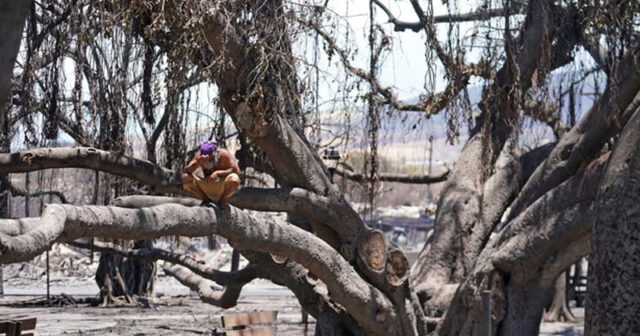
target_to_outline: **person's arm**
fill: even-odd
[[[233,173],[239,174],[240,172],[239,168],[236,161],[228,151],[224,150],[219,150],[219,162],[218,166],[221,168],[212,173],[210,176],[211,179],[214,180],[219,177],[221,178],[225,177],[230,174]]]
[[[183,172],[187,174],[191,174],[199,167],[199,163],[198,161],[199,155],[196,155],[185,167],[183,170]]]

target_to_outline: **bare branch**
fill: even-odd
[[[459,71],[453,72],[447,87],[441,92],[424,96],[418,103],[406,103],[400,100],[390,87],[384,87],[379,83],[377,78],[373,77],[365,70],[352,65],[349,59],[347,51],[339,47],[334,38],[327,33],[316,23],[310,20],[305,20],[297,19],[300,23],[311,28],[319,34],[327,43],[329,48],[335,51],[338,55],[343,65],[349,72],[371,84],[373,92],[381,96],[379,103],[385,105],[389,105],[400,111],[411,111],[426,112],[427,116],[437,114],[449,104],[462,90],[467,85],[469,80],[472,75],[476,75],[486,77],[487,70],[485,64],[476,64],[460,67]]]
[[[403,174],[381,173],[377,176],[376,181],[393,182],[413,184],[430,184],[442,182],[446,180],[450,173],[449,168],[447,170],[437,175],[409,175]],[[358,173],[339,167],[335,171],[336,174],[353,181],[358,182],[370,182],[370,177],[363,174]]]
[[[188,206],[198,206],[203,202],[197,198],[175,197],[161,196],[139,195],[132,195],[130,196],[123,196],[115,198],[110,204],[114,206],[126,208],[139,208],[152,207],[164,204],[173,203]]]
[[[567,127],[562,120],[558,106],[554,103],[549,104],[542,102],[534,101],[531,99],[525,99],[523,106],[524,115],[529,116],[532,118],[549,126],[555,135],[556,139],[560,139],[567,131]]]
[[[35,197],[45,195],[52,195],[58,197],[61,203],[65,204],[70,203],[66,197],[62,192],[54,190],[45,191],[29,192],[29,193],[25,190],[17,187],[12,183],[7,176],[3,174],[4,175],[0,175],[0,181],[10,190],[13,195],[20,196],[28,196]]]
[[[206,303],[224,308],[230,308],[235,306],[244,284],[239,284],[227,286],[224,290],[218,291],[213,289],[205,278],[195,274],[185,267],[164,262],[163,269],[167,274],[172,276],[184,285],[197,292],[201,301]]]
[[[241,270],[229,272],[220,271],[206,265],[203,261],[194,259],[190,256],[157,248],[128,249],[114,243],[97,242],[89,243],[81,240],[69,241],[69,245],[87,249],[91,249],[96,251],[121,255],[129,258],[133,258],[151,261],[162,260],[174,264],[182,266],[201,277],[214,281],[223,286],[227,286],[235,284],[239,285],[247,283],[259,277],[263,277],[256,266],[250,265]]]
[[[305,266],[326,284],[334,301],[346,308],[364,329],[371,334],[386,334],[395,323],[395,315],[393,306],[383,293],[362,279],[352,266],[330,246],[311,233],[279,220],[260,221],[237,208],[229,207],[229,211],[221,212],[215,207],[188,207],[172,204],[140,209],[130,209],[102,206],[77,206],[50,204],[45,209],[41,217],[36,219],[28,228],[21,220],[0,220],[0,262],[5,263],[27,260],[41,253],[56,241],[61,242],[92,236],[120,239],[149,239],[167,235],[200,236],[219,234],[227,238],[231,245],[241,250],[251,250],[284,256]],[[7,235],[7,231],[22,233],[14,236]],[[388,318],[382,320],[374,318],[382,314]]]
[[[514,6],[508,10],[503,8],[495,9],[489,9],[483,6],[473,11],[466,13],[439,15],[433,17],[433,23],[451,23],[475,21],[482,21],[497,17],[503,17],[506,15],[510,15],[523,14],[522,11],[527,6],[519,1],[518,6]],[[388,22],[394,25],[394,31],[404,31],[408,29],[417,32],[425,28],[421,22],[410,22],[398,20],[385,5],[378,0],[373,0],[374,3],[386,13],[389,19]]]
[[[640,90],[640,49],[636,48],[627,55],[619,67],[618,82],[614,87],[609,86],[603,95],[580,121],[560,139],[557,145],[543,164],[538,167],[512,205],[512,214],[510,219],[517,215],[544,193],[566,180],[578,170],[582,164],[594,158],[606,140],[621,129],[633,113],[637,96]]]
[[[54,168],[84,168],[98,170],[121,176],[130,178],[150,186],[157,192],[168,192],[189,195],[182,187],[182,179],[181,174],[158,166],[148,161],[136,159],[119,154],[88,147],[49,148],[33,149],[12,153],[0,153],[0,174],[19,173]]]

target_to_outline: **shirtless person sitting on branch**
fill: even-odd
[[[206,141],[201,144],[200,151],[187,165],[184,169],[182,174],[183,182],[183,188],[193,193],[205,201],[218,201],[221,209],[225,209],[227,205],[227,201],[235,192],[240,183],[239,172],[239,168],[233,156],[226,150],[217,148],[217,141]]]

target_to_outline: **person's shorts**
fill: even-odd
[[[240,185],[240,179],[238,175],[233,172],[225,177],[221,178],[214,182],[207,182],[207,180],[196,177],[195,178],[192,183],[184,184],[183,187],[186,190],[194,192],[197,194],[197,190],[201,191],[205,195],[212,201],[218,201],[223,195],[224,190],[227,183],[233,182]]]

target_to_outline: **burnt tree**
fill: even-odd
[[[419,22],[401,22],[379,1],[370,2],[387,14],[394,29],[424,31],[430,47],[447,72],[448,86],[443,92],[427,94],[418,103],[402,103],[391,89],[380,84],[374,70],[378,55],[388,43],[383,33],[372,37],[372,65],[368,72],[353,65],[349,54],[315,21],[289,15],[283,1],[246,2],[224,1],[213,4],[168,3],[167,32],[198,31],[191,41],[201,48],[208,44],[213,60],[207,76],[217,86],[220,103],[244,138],[252,143],[266,159],[263,163],[278,182],[279,188],[242,188],[232,199],[229,211],[221,211],[215,206],[199,207],[191,199],[143,195],[118,198],[112,206],[82,206],[50,204],[40,217],[2,220],[0,228],[0,263],[29,260],[56,242],[70,242],[87,236],[120,239],[151,239],[167,235],[196,236],[222,235],[251,262],[248,268],[231,272],[204,269],[177,254],[148,247],[136,250],[108,244],[96,245],[101,250],[147,260],[165,260],[164,270],[199,292],[203,301],[226,307],[234,305],[244,283],[261,276],[291,289],[305,309],[316,318],[318,335],[423,335],[433,331],[443,335],[479,334],[481,326],[481,291],[492,290],[492,322],[498,335],[536,335],[545,306],[545,294],[564,270],[592,251],[601,251],[590,270],[596,290],[588,301],[616,313],[616,331],[633,332],[637,326],[628,307],[635,301],[611,301],[603,292],[612,290],[621,295],[629,289],[618,284],[625,276],[611,260],[625,259],[627,269],[638,269],[634,253],[635,170],[640,82],[640,54],[631,30],[639,5],[625,7],[617,22],[585,3],[534,0],[512,8],[509,1],[502,10],[435,17],[417,1],[410,1]],[[404,254],[386,241],[381,233],[368,227],[346,200],[304,133],[304,118],[289,30],[295,22],[318,34],[350,73],[369,84],[368,103],[393,106],[396,110],[435,114],[455,103],[473,76],[487,80],[469,136],[441,194],[436,215],[436,232],[411,270]],[[117,152],[88,147],[36,149],[0,154],[0,174],[21,173],[43,169],[72,167],[93,169],[136,180],[154,193],[182,194],[180,172]],[[557,105],[535,99],[552,71],[574,61],[572,52],[577,46],[586,49],[607,77],[606,89],[581,119],[570,128],[563,125]],[[465,20],[485,20],[505,17],[503,57],[496,72],[487,60],[469,64],[458,50],[448,50],[437,39],[435,23]],[[518,145],[519,119],[526,115],[550,125],[557,142],[529,150]],[[625,33],[609,53],[601,53],[599,27]],[[588,309],[588,333],[608,328],[614,319]],[[285,212],[295,219],[290,222],[251,215],[247,210]],[[217,293],[202,283],[204,277],[229,286]],[[179,50],[176,37],[159,34],[154,36]],[[525,14],[521,25],[511,30],[509,16]],[[615,240],[628,246],[628,250],[611,250]],[[618,204],[628,205],[628,216],[619,216]],[[196,11],[201,19],[184,24]],[[274,263],[272,255],[287,258],[283,263]],[[580,29],[562,31],[567,23]],[[602,230],[602,241],[591,232]],[[595,21],[611,25],[587,26]],[[196,54],[192,45],[186,55]],[[615,227],[603,225],[614,220]]]

